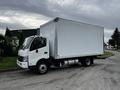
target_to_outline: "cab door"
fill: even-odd
[[[47,43],[47,40],[45,38],[37,37],[33,40],[33,41],[30,47],[30,50],[28,54],[29,56],[28,55],[29,61],[29,66],[33,66],[36,65],[37,61],[43,58],[46,59],[44,58],[49,58],[49,51]]]

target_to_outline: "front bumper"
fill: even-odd
[[[17,65],[21,67],[22,68],[26,68],[27,70],[28,66],[28,62],[20,62],[18,59],[17,61]]]

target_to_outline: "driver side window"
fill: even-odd
[[[30,50],[30,51],[38,49],[42,47],[46,46],[46,39],[43,39],[39,37],[38,37],[34,39],[31,45]]]

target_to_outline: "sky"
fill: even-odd
[[[87,23],[98,25],[104,27],[105,41],[106,42],[108,41],[116,27],[120,28],[120,0],[0,0],[0,33],[4,33],[4,31],[6,28],[7,27],[14,30],[17,29],[23,29],[38,28],[43,24],[56,17],[59,17],[68,19],[82,22]]]

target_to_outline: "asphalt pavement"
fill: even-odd
[[[95,64],[89,67],[74,66],[66,67],[58,69],[51,69],[47,74],[43,75],[39,75],[33,72],[31,72],[27,70],[21,70],[5,72],[0,73],[0,90],[120,90],[120,52],[115,52],[115,51],[113,52],[115,55],[106,59],[103,59],[95,60]]]

